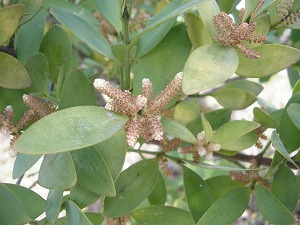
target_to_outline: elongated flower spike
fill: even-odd
[[[153,140],[161,141],[164,133],[162,125],[160,121],[160,113],[163,108],[177,93],[181,89],[182,83],[182,71],[175,76],[175,77],[163,91],[154,99],[152,98],[153,92],[152,82],[148,79],[142,79],[142,95],[135,96],[127,90],[123,91],[111,85],[106,81],[102,79],[96,79],[94,82],[94,86],[98,91],[112,99],[112,102],[106,104],[105,108],[110,111],[127,115],[130,119],[125,126],[126,137],[128,145],[134,146],[140,136],[141,137],[148,141]]]

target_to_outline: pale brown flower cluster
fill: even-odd
[[[162,140],[164,131],[160,119],[160,113],[163,108],[178,92],[181,89],[183,72],[179,72],[175,77],[161,93],[153,99],[152,97],[153,93],[152,84],[149,79],[142,79],[142,95],[135,96],[127,90],[123,91],[111,85],[106,81],[102,79],[96,79],[94,82],[94,86],[97,90],[111,98],[112,102],[106,104],[105,108],[110,111],[127,115],[130,119],[125,126],[126,137],[128,145],[134,146],[140,136],[148,141],[153,140]]]
[[[276,3],[277,15],[280,20],[284,22],[279,24],[282,25],[286,26],[298,22],[296,21],[300,19],[300,10],[297,10],[293,12],[292,11],[293,4],[294,0],[277,0]]]
[[[232,18],[224,12],[220,12],[220,13],[213,17],[214,24],[216,28],[218,33],[215,37],[215,39],[226,47],[234,47],[238,49],[244,56],[250,59],[257,59],[261,57],[258,52],[248,47],[244,42],[255,43],[259,43],[266,42],[268,38],[264,35],[258,34],[253,34],[256,26],[256,22],[242,22],[243,17],[245,12],[243,8],[240,11],[239,20],[240,20],[238,25],[235,25]],[[260,2],[254,11],[252,17],[256,14],[262,3]]]
[[[128,215],[124,215],[124,216],[117,218],[107,218],[106,221],[106,225],[131,225],[131,220],[129,216]]]
[[[23,102],[30,108],[23,115],[19,122],[16,124],[14,124],[14,114],[13,107],[11,106],[7,106],[4,111],[4,112],[0,114],[0,133],[4,134],[5,135],[12,135],[12,137],[10,141],[10,148],[9,152],[11,157],[15,157],[17,153],[11,148],[17,139],[21,134],[21,132],[28,123],[36,121],[51,113],[55,111],[55,107],[49,104],[42,101],[38,98],[34,96],[26,95],[24,93],[23,98]]]
[[[216,152],[220,150],[221,148],[220,144],[208,143],[206,143],[206,139],[204,131],[203,131],[197,135],[197,144],[188,146],[185,146],[178,148],[178,152],[181,154],[185,154],[190,153],[188,154],[193,154],[193,158],[196,163],[199,163],[200,161],[201,156],[207,156],[205,157],[209,160],[211,160],[213,156],[213,152]]]
[[[263,148],[263,144],[262,146],[261,140],[267,140],[267,136],[263,133],[265,132],[267,128],[262,126],[261,126],[255,130],[256,134],[258,135],[258,139],[255,144],[255,145],[258,149],[262,149]]]

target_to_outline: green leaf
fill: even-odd
[[[20,23],[22,24],[26,23],[34,17],[38,12],[42,6],[43,2],[43,0],[24,0],[21,2],[25,4],[25,12]]]
[[[22,205],[24,205],[25,211],[30,219],[32,220],[36,218],[44,212],[45,204],[46,203],[44,199],[36,193],[33,191],[24,187],[18,185],[10,184],[3,184],[22,201]],[[10,208],[11,210],[15,208]],[[2,200],[1,203],[3,204]],[[9,215],[11,216],[10,212]]]
[[[139,224],[148,225],[157,224],[169,225],[180,224],[184,224],[189,225],[194,224],[193,220],[188,212],[184,210],[178,208],[167,206],[150,206],[150,207],[138,209],[134,211],[130,214],[138,223]]]
[[[232,190],[225,194],[216,201],[206,212],[201,218],[196,225],[204,225],[208,224],[213,225],[227,225],[232,223],[238,219],[247,208],[250,197],[250,189],[246,187],[240,187]],[[218,212],[218,216],[216,216],[216,212]]]
[[[298,201],[298,197],[299,187],[297,179],[293,172],[285,165],[283,165],[275,174],[272,183],[272,187],[271,191],[278,200],[292,213],[295,209],[297,205]]]
[[[216,130],[221,126],[227,122],[230,121],[232,111],[230,109],[226,109],[226,108],[224,109],[220,109],[209,112],[205,114],[206,118],[207,118],[211,125],[213,130]]]
[[[275,128],[276,126],[275,122],[273,118],[273,117],[262,109],[257,107],[256,106],[253,110],[254,120],[264,126],[270,128]]]
[[[235,88],[247,91],[251,93],[256,96],[260,94],[263,89],[263,86],[261,84],[247,80],[237,80],[224,85],[221,89],[230,89]]]
[[[73,161],[69,152],[65,153],[61,153],[48,155],[45,156],[40,168],[39,174],[38,181],[41,186],[46,188],[49,189],[61,189],[63,190],[71,187],[74,186],[77,180],[76,175],[76,173]]]
[[[92,146],[81,150],[72,152],[71,155],[73,159],[77,175],[77,182],[84,187],[93,192],[100,195],[110,196],[113,197],[116,193],[112,177],[110,172],[102,156],[98,152],[96,147]]]
[[[136,58],[140,58],[148,53],[159,44],[161,40],[165,37],[173,25],[176,20],[176,16],[167,21],[150,32],[142,36],[141,37],[138,44],[136,54]],[[156,15],[150,21],[145,28],[146,29],[154,24],[158,21],[162,19],[165,15],[170,13],[175,9],[182,5],[183,4],[183,0],[175,0],[171,2],[171,4],[166,7],[162,10]]]
[[[295,224],[296,222],[294,217],[293,216],[276,197],[267,189],[261,185],[257,184],[255,188],[255,194],[256,200],[259,210],[265,219],[269,222],[276,225],[288,225]]]
[[[5,52],[0,52],[0,69],[1,73],[0,78],[0,87],[2,87],[12,89],[21,89],[29,87],[31,84],[30,76],[22,64],[16,59],[8,54],[4,53]]]
[[[236,139],[241,137],[250,132],[254,130],[260,126],[261,125],[255,122],[243,120],[237,120],[235,121],[231,121],[223,125],[217,130],[216,130],[213,138],[211,142],[220,144],[224,142],[225,143],[228,141]]]
[[[198,9],[199,15],[208,31],[213,39],[217,34],[216,28],[215,28],[213,20],[213,16],[214,16],[221,12],[220,11],[219,7],[215,0],[209,0],[198,6]]]
[[[206,0],[193,0],[175,9],[171,12],[165,15],[159,20],[149,26],[141,32],[131,37],[132,43],[134,43],[142,36],[151,31],[162,24],[171,19],[174,17],[176,17],[181,14],[195,7],[200,4],[204,4],[202,3],[208,1]]]
[[[71,67],[72,48],[70,39],[68,35],[60,25],[54,25],[48,30],[43,39],[40,47],[40,51],[45,54],[48,60],[49,64],[49,77],[51,81],[57,82],[58,77],[60,68],[63,64],[64,68],[64,72],[66,75]]]
[[[79,149],[93,145],[108,139],[122,129],[127,121],[127,117],[109,112],[102,108],[94,106],[78,106],[55,112],[43,118],[32,125],[19,137],[14,146],[14,149],[18,152],[29,154],[49,154],[69,151]],[[36,140],[40,140],[37,143]]]
[[[97,105],[97,101],[95,92],[92,84],[82,71],[76,68],[72,68],[65,79],[60,95],[59,104],[59,109],[63,109],[68,108],[75,106],[88,105]]]
[[[187,31],[188,34],[191,42],[194,48],[197,48],[203,45],[212,44],[212,40],[210,35],[206,29],[201,19],[198,15],[195,14],[190,12],[186,12],[184,15],[184,18]]]
[[[37,53],[33,55],[26,61],[25,67],[29,74],[32,82],[31,87],[27,90],[30,92],[38,93],[42,93],[46,95],[48,94],[48,90],[49,80],[48,81],[49,73],[49,66],[47,58],[44,54],[41,53]]]
[[[68,27],[74,34],[97,51],[103,55],[106,56],[111,59],[115,59],[109,44],[102,34],[99,33],[95,27],[80,17],[81,16],[59,9],[54,8],[50,9],[51,14],[62,23]]]
[[[158,166],[157,159],[149,159],[147,160],[143,160],[133,165],[127,169],[123,171],[117,179],[115,185],[117,193],[115,197],[106,197],[104,201],[104,214],[108,217],[119,217],[131,211],[137,207],[151,192],[155,186],[158,175]]]
[[[26,171],[30,169],[39,159],[42,156],[40,155],[34,155],[18,154],[14,163],[13,171],[12,176],[13,179],[16,179],[23,175]]]
[[[239,53],[239,64],[236,73],[241,76],[246,77],[255,77],[259,78],[274,74],[288,67],[297,62],[300,58],[300,50],[289,46],[276,44],[267,44],[252,48],[259,52],[260,58],[255,60],[246,58]],[[287,54],[290,57],[286,57]]]
[[[250,132],[238,138],[226,141],[221,143],[221,147],[223,150],[234,151],[238,151],[243,150],[249,148],[255,144],[258,139],[258,135],[254,132]]]
[[[191,214],[196,224],[199,220],[208,209],[213,203],[213,199],[209,188],[205,181],[196,173],[192,170],[184,166],[182,166],[184,187],[186,200]]]
[[[0,22],[1,20],[0,27],[0,35],[1,33],[0,40],[0,45],[4,44],[7,41],[11,38],[16,31],[19,25],[19,23],[21,19],[24,14],[25,8],[23,4],[17,4],[9,6],[0,9]]]
[[[44,34],[44,26],[47,14],[45,9],[40,9],[38,13],[29,21],[25,24],[22,25],[18,30],[16,37],[16,45],[17,57],[19,61],[20,61],[23,65],[29,57],[35,53],[39,52],[40,45],[42,41]],[[40,2],[40,0],[29,0],[29,2]]]
[[[89,190],[81,185],[77,183],[76,185],[70,188],[70,199],[76,203],[80,208],[83,208],[90,205],[96,201],[100,198],[100,195],[93,192]]]
[[[96,3],[101,13],[106,19],[110,24],[112,24],[118,33],[122,30],[122,26],[121,15],[122,15],[120,1],[116,0],[95,0]]]
[[[299,168],[297,164],[293,161],[286,149],[281,140],[277,132],[275,131],[273,131],[271,137],[272,144],[277,151],[287,160],[298,168]]]
[[[229,0],[225,1],[219,1],[218,4],[219,6],[221,11],[223,12],[230,13],[234,8],[235,10],[236,5],[241,1],[239,0]]]
[[[206,145],[213,137],[214,133],[211,126],[209,122],[203,114],[201,114],[201,118],[203,129],[204,129],[205,135]]]
[[[243,187],[245,185],[240,182],[236,181],[234,181],[227,175],[223,175],[221,176],[217,176],[206,179],[205,181],[209,188],[212,196],[214,200],[215,201],[225,194],[234,189],[239,187]]]
[[[152,191],[149,195],[148,198],[148,202],[149,200],[150,205],[164,205],[166,200],[166,195],[167,195],[166,191],[166,187],[164,179],[161,173],[159,171],[156,183]]]
[[[299,116],[300,108],[300,104],[298,103],[292,103],[292,105],[291,103],[287,109],[287,112],[290,118],[296,127],[300,130],[300,114]]]
[[[16,194],[15,194],[7,187],[3,184],[0,183],[0,203],[1,201],[0,208],[0,213],[1,223],[2,225],[23,224],[28,222],[31,221],[31,220],[26,212],[25,205],[24,207],[23,203],[20,198],[18,198]]]
[[[251,14],[254,10],[258,4],[259,0],[245,0],[245,13],[243,21],[245,21]]]
[[[80,209],[73,201],[69,200],[67,200],[66,203],[66,225],[93,225],[85,215]]]
[[[180,24],[172,28],[169,32],[159,44],[149,53],[133,65],[134,80],[133,85],[134,94],[138,94],[142,93],[142,80],[145,78],[149,78],[153,85],[153,97],[160,93],[168,85],[170,81],[174,79],[175,75],[180,71],[181,71],[188,56],[190,52],[191,46],[184,24]],[[168,58],[168,61],[164,60]]]
[[[257,100],[256,96],[249,92],[242,89],[234,88],[224,88],[226,89],[221,88],[213,93],[211,95],[217,100],[219,104],[226,108],[229,108],[233,110],[239,110],[244,109],[251,105]]]
[[[183,87],[182,87],[184,94],[194,94],[204,90],[215,86],[223,82],[233,75],[238,65],[238,58],[236,52],[233,48],[227,48],[218,44],[213,45],[208,45],[202,46],[193,51],[187,60],[184,67]]]
[[[161,121],[165,132],[173,136],[190,143],[196,144],[197,142],[197,141],[193,134],[185,127],[179,123],[173,120],[164,119],[164,117]]]
[[[46,217],[48,222],[52,225],[54,225],[58,219],[59,214],[61,210],[61,206],[63,197],[63,190],[55,189],[50,189],[47,197],[46,210]]]

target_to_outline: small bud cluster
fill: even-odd
[[[297,22],[300,18],[300,10],[299,10],[292,12],[293,4],[294,0],[277,0],[276,3],[277,14],[278,18],[283,22],[278,25],[281,26],[285,26],[293,24]]]
[[[216,152],[220,150],[221,148],[220,144],[218,144],[210,143],[206,144],[206,139],[204,131],[203,131],[197,135],[197,144],[190,146],[184,146],[180,148],[178,148],[178,152],[181,154],[186,154],[188,153],[193,154],[193,158],[196,163],[199,163],[202,156],[207,156],[205,157],[209,160],[211,160],[213,156],[213,152]]]
[[[13,145],[18,138],[21,134],[22,129],[30,122],[32,121],[36,121],[49,114],[55,111],[55,109],[53,106],[46,103],[42,101],[36,97],[23,94],[23,102],[30,108],[23,115],[19,122],[15,125],[13,120],[14,116],[14,112],[12,106],[7,106],[2,114],[0,112],[0,123],[1,127],[0,129],[0,133],[7,135],[11,135],[13,136],[10,141],[10,146],[9,153],[11,157],[15,157],[17,154],[12,148]]]
[[[127,115],[130,119],[125,126],[125,130],[127,142],[130,146],[134,146],[140,136],[148,141],[153,140],[159,141],[163,139],[163,133],[164,133],[162,125],[160,121],[160,113],[163,108],[178,92],[181,89],[183,72],[179,72],[175,77],[163,91],[154,99],[152,99],[153,92],[151,80],[147,79],[142,79],[142,95],[135,96],[127,90],[123,91],[111,85],[106,81],[102,79],[96,79],[94,82],[94,87],[100,92],[112,99],[112,102],[106,104],[105,108],[110,111]]]
[[[168,160],[166,156],[160,156],[159,159],[159,165],[162,170],[166,176],[170,177],[172,176],[172,172],[168,166]]]
[[[95,12],[93,15],[100,23],[100,28],[99,30],[102,35],[107,39],[109,39],[107,35],[109,34],[112,35],[116,35],[117,33],[112,25],[109,23],[108,22],[99,12]]]
[[[166,152],[166,153],[171,151],[179,146],[184,143],[184,141],[178,138],[173,138],[172,140],[168,140],[168,139],[165,135],[161,141],[162,147],[163,147],[163,151]]]
[[[106,225],[131,225],[131,220],[129,216],[128,215],[124,215],[124,216],[117,218],[107,218],[106,221]]]
[[[227,14],[225,12],[221,12],[213,17],[214,24],[216,28],[218,33],[215,37],[215,39],[226,47],[234,47],[238,49],[244,56],[250,59],[257,59],[261,57],[258,52],[250,48],[245,45],[244,41],[251,43],[259,43],[266,42],[267,40],[266,36],[261,34],[257,35],[253,33],[255,29],[256,25],[254,22],[242,22],[244,16],[245,10],[241,8],[239,16],[239,24],[235,25],[232,18]],[[261,0],[252,15],[253,19],[254,17],[263,2]]]
[[[261,140],[267,140],[267,136],[263,133],[266,131],[266,128],[262,126],[261,126],[255,130],[256,134],[258,135],[258,139],[255,144],[255,145],[258,149],[262,149],[263,147],[262,142],[261,144]]]

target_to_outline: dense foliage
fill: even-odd
[[[299,192],[300,138],[300,1],[286,0],[245,0],[245,8],[238,10],[239,0],[176,0],[168,1],[144,0],[84,0],[80,1],[48,0],[2,0],[0,7],[0,133],[11,138],[9,153],[15,160],[12,177],[18,179],[17,184],[0,183],[0,225],[35,224],[84,224],[226,225],[234,223],[253,203],[257,205],[260,215],[271,224],[297,224],[296,212]],[[262,84],[286,68],[293,92],[285,107],[277,108],[267,101],[258,96],[264,89]],[[46,200],[31,190],[20,185],[24,175],[40,159],[42,160],[37,183],[50,191]],[[245,109],[255,103],[252,120],[235,120],[232,116],[233,111]],[[128,152],[142,159],[126,169],[122,169]],[[211,96],[220,104],[216,107],[208,105],[206,96]],[[100,205],[99,212],[89,212],[89,206],[96,203]],[[244,150],[252,147],[257,154],[245,154]]]

